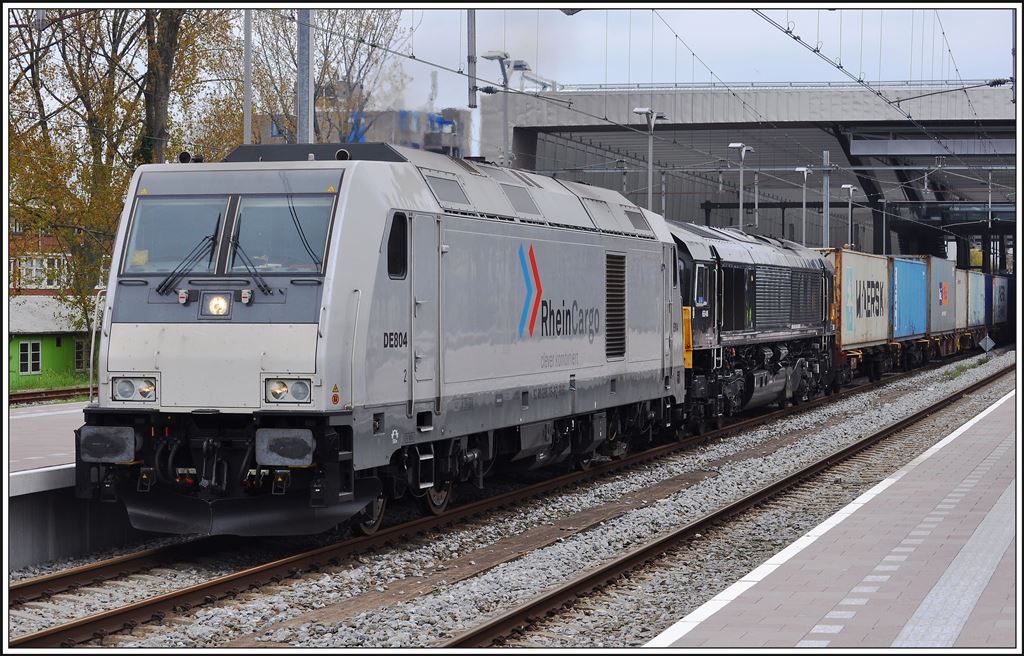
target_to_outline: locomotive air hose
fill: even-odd
[[[154,457],[154,468],[158,481],[164,483],[168,483],[172,482],[164,473],[162,465],[162,455],[167,445],[167,440],[161,440],[156,450]]]
[[[167,474],[169,480],[173,482],[174,470],[174,464],[176,455],[182,443],[176,441],[170,451],[169,455],[167,459],[168,470]]]
[[[249,466],[250,459],[252,458],[254,445],[250,443],[243,458],[242,464],[237,477],[236,476],[236,481],[241,481],[245,479]]]

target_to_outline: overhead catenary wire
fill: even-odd
[[[605,14],[605,71],[605,83],[606,89],[604,97],[604,117],[607,121],[608,113],[608,104],[609,92],[607,88],[608,84],[608,53],[609,25],[609,10],[605,9]]]
[[[879,47],[878,68],[877,81],[881,82],[882,78],[881,70],[882,72],[883,50],[883,32],[884,10],[879,10]]]
[[[603,118],[591,113],[572,106],[572,101],[558,98],[552,98],[537,91],[520,91],[509,88],[509,94],[529,96],[547,102],[560,105],[568,111],[572,111],[596,120],[602,120],[610,125],[615,126],[627,131],[646,136],[646,132],[629,125],[623,124],[607,118]],[[396,56],[408,58],[408,56],[382,45],[368,42],[364,39],[341,33],[318,26],[311,26],[315,29],[343,38],[365,44]],[[413,60],[427,65],[459,75],[466,75],[449,67],[420,58]],[[713,78],[716,77],[713,72],[685,42],[680,39],[684,46],[689,49],[695,61],[699,60],[711,73]],[[930,228],[935,227],[925,223],[879,210],[873,210],[926,226]],[[750,111],[749,105],[735,94],[733,90],[723,82],[722,83],[737,99],[743,105]],[[493,86],[500,86],[500,83],[478,77],[479,80]],[[782,183],[795,186],[798,184],[778,177]],[[712,157],[710,153],[691,147],[696,152]],[[666,140],[655,134],[654,139],[665,144]],[[297,18],[286,15],[286,19],[297,22]],[[656,11],[660,19],[668,25],[664,18]],[[671,31],[679,38],[674,29],[668,26]],[[722,160],[730,164],[734,164],[728,160]]]
[[[932,133],[909,113],[901,108],[895,101],[891,100],[880,91],[865,81],[858,79],[838,64],[819,51],[813,49],[795,34],[788,32],[773,19],[760,10],[751,10],[767,22],[789,36],[829,64],[874,94],[891,108],[903,116],[949,155],[972,170],[978,168],[967,163],[960,156],[954,152],[941,140]]]
[[[915,18],[915,11],[911,9],[910,17],[911,21],[910,38],[910,55],[909,59],[910,65],[909,80],[913,82],[913,73],[914,35],[914,31],[916,23]]]
[[[543,98],[536,94],[529,94],[547,101],[552,102],[566,102],[563,100],[559,99]],[[715,76],[713,71],[707,66],[709,72],[712,76],[712,81]],[[698,57],[697,57],[696,53],[692,53],[694,63]],[[461,69],[456,71],[452,71],[462,75]],[[571,107],[568,108],[573,111],[580,111]],[[788,184],[793,184],[788,181],[782,180]],[[674,138],[673,140],[674,143],[678,143]],[[742,99],[739,99],[737,95],[737,99],[738,99],[743,103]],[[653,63],[652,65],[652,75],[653,73]],[[418,61],[422,61],[423,60],[415,59]],[[652,24],[653,22],[653,16],[652,18]],[[413,54],[412,58],[415,58]],[[606,74],[606,80],[607,78],[607,72]],[[619,127],[625,127],[624,125]],[[676,44],[676,49],[678,46]],[[701,150],[697,152],[702,152]],[[798,186],[797,184],[793,186]],[[704,63],[702,60],[702,64]],[[735,92],[733,95],[735,96]],[[653,83],[653,76],[652,81]]]
[[[932,79],[924,74],[927,67],[928,39],[927,30],[927,12],[922,9],[921,16],[921,30],[920,55],[919,71],[921,80]]]
[[[769,121],[754,108],[747,103],[723,80],[719,76],[715,75],[713,71],[678,34],[659,13],[661,19],[673,34],[675,38],[689,50],[694,60],[700,60],[703,66],[709,71],[713,84],[715,77],[726,88],[741,105],[747,113],[762,123],[766,123],[775,130],[781,131],[784,136],[801,149],[815,157],[819,154],[812,151],[803,143],[795,139],[772,121]],[[861,172],[857,173],[838,165],[833,165],[833,169],[862,178],[869,179],[879,185],[884,185],[900,187],[905,187],[902,183],[891,183],[876,177]],[[876,207],[873,211],[884,213],[883,209]],[[818,189],[814,189],[813,193],[823,195]],[[789,181],[784,181],[788,184],[796,184]],[[693,117],[691,112],[691,122],[693,122]],[[862,79],[857,81],[863,83]]]
[[[937,20],[942,36],[942,38],[948,52],[950,61],[956,73],[958,80],[963,88],[966,86],[961,75],[943,26],[942,22],[937,10],[933,10],[935,19]],[[964,93],[969,107],[975,118],[976,125],[982,129],[983,136],[990,142],[990,139],[981,124],[980,119],[966,88],[964,88]],[[995,154],[994,146],[992,146],[993,154]]]

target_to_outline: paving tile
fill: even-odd
[[[679,645],[730,646],[791,649],[796,645],[813,648],[889,648],[948,567],[954,561],[1016,473],[1015,455],[1007,440],[1014,417],[1013,398],[960,437],[938,451],[844,519],[712,616],[718,623],[709,620],[686,635]],[[1016,574],[1011,547],[1005,573],[1002,560],[961,631],[957,647],[1014,647],[1016,627]],[[717,628],[715,636],[702,631]],[[985,457],[990,465],[978,467]]]

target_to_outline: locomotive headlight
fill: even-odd
[[[287,403],[309,403],[311,399],[311,379],[288,379],[272,378],[265,381],[265,398],[266,402]]]
[[[208,314],[216,316],[222,316],[228,313],[229,305],[228,299],[225,296],[219,295],[212,295],[207,302],[207,310]]]
[[[310,390],[309,384],[302,380],[298,380],[293,382],[290,389],[292,397],[297,401],[305,401],[309,398]]]
[[[268,390],[274,400],[281,400],[288,394],[289,388],[283,381],[278,380],[270,383]]]
[[[144,399],[151,399],[155,393],[156,387],[155,382],[151,379],[144,379],[138,387],[138,394]]]
[[[136,388],[132,380],[123,378],[117,380],[114,387],[115,393],[115,398],[119,400],[129,400],[134,396]]]
[[[155,378],[127,378],[115,377],[111,379],[112,389],[112,396],[114,401],[128,401],[132,402],[145,401],[153,401],[156,399],[157,387],[157,382]]]

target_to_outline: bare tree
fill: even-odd
[[[378,92],[393,93],[393,86],[405,84],[398,62],[382,48],[397,49],[406,36],[399,23],[400,10],[318,9],[313,12],[314,70],[314,134],[318,142],[336,141],[359,136],[353,130],[354,119],[360,118],[363,131],[372,121],[365,114]],[[254,89],[259,109],[269,114],[290,141],[296,133],[295,110],[297,66],[296,12],[288,10],[260,10],[254,15]]]
[[[145,100],[145,116],[143,130],[137,146],[135,159],[140,163],[165,162],[165,150],[168,138],[168,111],[171,94],[171,83],[178,46],[178,35],[186,10],[180,9],[145,9],[145,35],[147,51],[147,67],[142,86]]]

